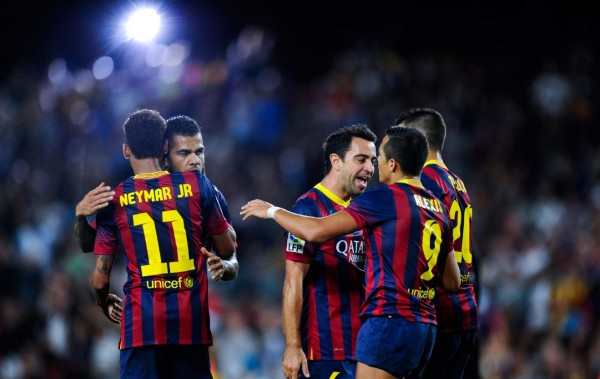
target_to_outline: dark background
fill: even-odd
[[[289,78],[306,79],[327,69],[334,54],[359,42],[394,48],[406,53],[424,50],[459,52],[466,56],[483,54],[491,57],[557,55],[576,40],[580,43],[597,44],[597,28],[592,7],[570,2],[568,8],[563,4],[532,3],[516,4],[509,2],[490,3],[477,1],[447,2],[439,3],[428,1],[368,1],[352,2],[305,1],[301,2],[224,0],[216,1],[180,1],[159,2],[160,12],[168,15],[166,22],[175,26],[170,32],[170,38],[183,38],[193,41],[193,55],[200,59],[212,59],[223,55],[227,44],[235,38],[245,25],[259,25],[278,37],[274,52],[274,60]],[[75,1],[65,0],[49,1],[22,0],[1,3],[0,35],[3,52],[0,64],[0,77],[5,78],[16,64],[44,70],[51,59],[61,56],[74,64],[86,65],[102,54],[114,53],[118,47],[111,42],[110,31],[116,19],[137,3],[117,1]]]

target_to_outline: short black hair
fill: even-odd
[[[197,122],[192,118],[188,116],[184,115],[178,115],[168,118],[166,121],[166,128],[165,139],[168,140],[170,145],[174,142],[173,139],[174,136],[184,136],[189,137],[194,136],[200,133],[201,135],[201,129]]]
[[[404,125],[410,125],[420,130],[425,136],[431,149],[442,151],[446,135],[446,124],[441,114],[433,109],[429,108],[412,108],[399,115],[395,122],[396,126],[402,123]]]
[[[329,157],[332,153],[336,154],[343,160],[346,153],[350,148],[351,142],[354,137],[364,139],[371,142],[376,143],[377,137],[373,131],[365,124],[354,124],[354,125],[342,127],[328,135],[322,146],[325,171],[325,176],[329,173],[332,167]]]
[[[166,126],[166,122],[158,111],[147,109],[141,109],[131,113],[123,125],[123,128],[125,137],[125,141],[132,153],[137,159],[154,158],[162,158],[163,154],[164,138]]]
[[[428,143],[423,133],[416,128],[408,125],[394,125],[387,128],[385,133],[389,138],[388,142],[384,147],[384,151],[387,159],[393,159],[397,161],[405,174],[413,176],[419,176],[426,161],[428,154]]]

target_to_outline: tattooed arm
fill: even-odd
[[[122,310],[121,305],[121,299],[116,295],[110,293],[110,277],[114,259],[114,255],[97,255],[96,265],[91,277],[90,282],[91,289],[96,301],[96,303],[102,310],[104,314],[111,322],[120,323],[121,314]]]

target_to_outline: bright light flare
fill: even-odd
[[[151,42],[156,36],[160,30],[161,24],[161,20],[160,16],[155,9],[147,8],[143,8],[135,11],[127,20],[125,28],[128,39],[132,39],[141,42]]]

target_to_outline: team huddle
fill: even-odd
[[[252,217],[272,219],[288,232],[281,244],[286,261],[282,313],[285,348],[281,364],[285,378],[462,378],[475,346],[479,324],[475,291],[470,275],[474,259],[471,232],[473,209],[463,181],[446,167],[441,155],[447,128],[441,115],[433,109],[415,108],[401,114],[387,130],[377,148],[377,136],[364,124],[342,127],[327,136],[323,148],[325,175],[319,183],[300,196],[289,211],[259,199],[249,201],[239,212],[244,221]],[[130,162],[134,174],[113,189],[101,183],[77,204],[75,229],[82,251],[95,253],[96,265],[89,282],[97,304],[109,320],[120,325],[120,378],[212,378],[209,349],[212,344],[208,306],[208,275],[212,272],[212,280],[233,280],[238,276],[237,239],[225,197],[205,174],[204,147],[199,125],[186,115],[165,119],[156,111],[145,109],[132,113],[123,124],[124,135],[123,154]],[[125,258],[127,279],[123,286],[124,299],[110,292],[111,272],[117,251]],[[367,188],[377,169],[380,184]]]

